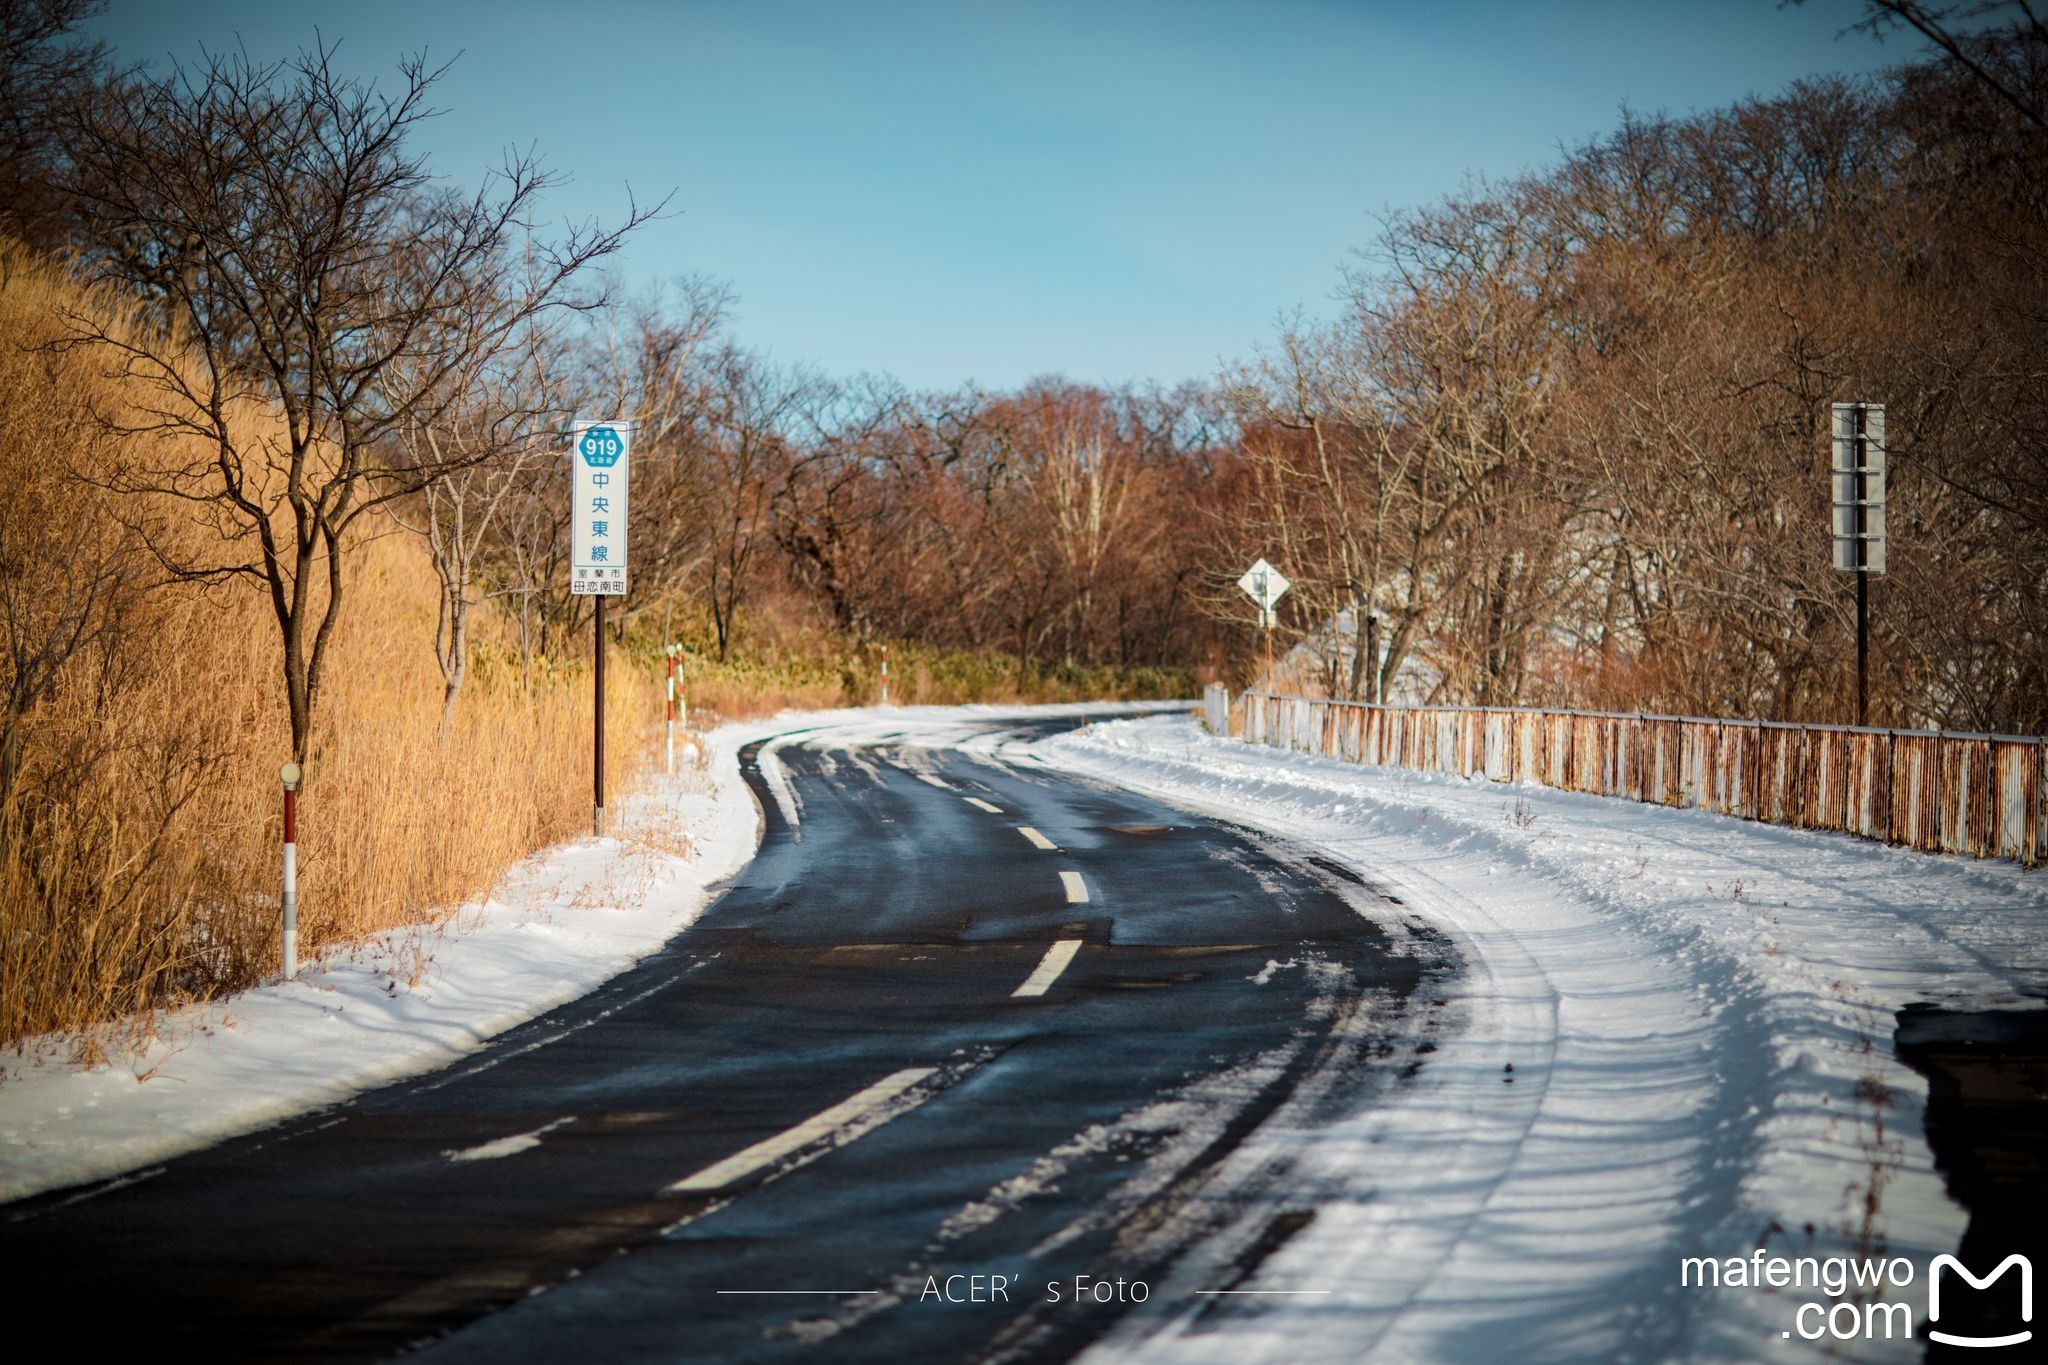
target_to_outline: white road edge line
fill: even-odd
[[[10,1214],[0,1219],[0,1224],[10,1225],[26,1221],[115,1191],[161,1175],[168,1168],[159,1166],[114,1178],[102,1184],[41,1207]]]
[[[534,1130],[497,1139],[468,1148],[444,1150],[443,1155],[452,1162],[497,1159],[512,1156],[539,1146],[543,1137],[553,1130],[576,1121],[573,1115],[552,1121]]]
[[[966,797],[968,802],[986,812],[998,814],[1002,813],[1001,808],[977,797]]]
[[[1013,998],[1029,998],[1042,996],[1070,963],[1081,945],[1082,940],[1065,939],[1054,942],[1030,977],[1012,993]]]
[[[1081,904],[1088,903],[1090,899],[1086,885],[1078,871],[1063,871],[1059,874],[1065,889],[1068,903],[1073,904]]]
[[[840,1136],[844,1142],[853,1140],[929,1097],[919,1097],[908,1106],[890,1109],[891,1102],[937,1071],[937,1067],[906,1068],[890,1075],[782,1133],[762,1141],[667,1186],[663,1193],[703,1192],[721,1189],[768,1165],[830,1136]]]
[[[1057,851],[1057,846],[1036,829],[1028,826],[1018,826],[1018,832],[1030,842],[1036,848],[1047,851]]]

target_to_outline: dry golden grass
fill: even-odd
[[[0,1040],[60,1030],[92,1034],[110,1022],[244,987],[277,970],[281,762],[290,755],[274,620],[254,590],[146,584],[157,575],[123,526],[138,509],[69,475],[48,446],[51,431],[88,433],[91,402],[120,398],[86,352],[49,353],[63,309],[98,306],[53,268],[0,244],[0,698],[14,724],[0,795]],[[356,580],[319,717],[300,810],[301,943],[306,956],[435,915],[488,887],[508,864],[531,850],[588,829],[591,695],[586,665],[540,670],[529,691],[519,671],[492,666],[495,623],[480,612],[480,651],[452,734],[438,738],[440,678],[431,653],[435,584],[422,549],[394,533],[355,547]],[[610,672],[609,768],[620,791],[633,779],[661,704],[651,675],[623,665]],[[111,568],[89,637],[52,676],[37,678],[31,656],[62,630],[68,578],[48,561],[65,551]],[[114,450],[68,451],[87,465]]]

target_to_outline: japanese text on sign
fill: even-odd
[[[572,515],[571,591],[575,594],[621,595],[626,591],[628,560],[628,520],[631,423],[614,420],[579,420],[571,426]]]

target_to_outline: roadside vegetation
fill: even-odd
[[[2048,30],[2026,6],[1870,2],[1866,22],[1894,39],[1932,38],[1929,54],[1873,79],[1811,78],[1775,95],[1684,118],[1637,111],[1549,168],[1393,214],[1342,277],[1335,318],[1291,326],[1226,381],[1242,435],[1215,493],[1234,565],[1263,552],[1296,583],[1281,605],[1281,644],[1307,643],[1291,686],[1345,698],[1468,705],[1539,705],[1832,723],[1855,717],[1855,585],[1829,564],[1828,404],[1865,399],[1888,406],[1890,565],[1871,585],[1872,723],[2031,733],[2048,731],[2048,137]]]
[[[12,247],[0,251],[0,631],[8,686],[0,763],[0,1038],[71,1029],[245,986],[277,968],[278,765],[293,752],[269,604],[237,586],[164,582],[138,528],[148,525],[196,550],[214,533],[160,498],[112,492],[85,476],[117,465],[127,439],[99,435],[92,414],[126,397],[86,351],[41,349],[66,313],[119,316],[109,295],[83,292],[62,269]],[[529,674],[504,664],[506,628],[496,622],[455,726],[439,733],[440,678],[429,649],[437,596],[429,558],[415,542],[389,533],[353,550],[361,593],[338,629],[339,667],[306,765],[309,777],[301,829],[302,939],[315,954],[481,893],[512,858],[587,829],[590,683],[581,657]],[[660,693],[647,670],[612,672],[613,715],[644,722],[615,727],[610,762],[627,775],[643,760]],[[274,419],[253,409],[240,418],[254,434]]]

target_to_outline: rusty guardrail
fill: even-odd
[[[1249,741],[1368,764],[1516,781],[1678,807],[1691,807],[1790,827],[1844,831],[1915,849],[2011,858],[2029,867],[2042,864],[2048,843],[2048,738],[1520,708],[1398,707],[1248,692],[1225,714],[1228,730]]]

